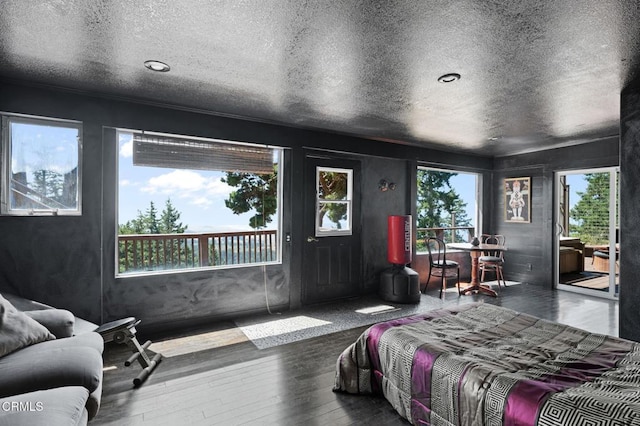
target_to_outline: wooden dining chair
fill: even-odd
[[[489,250],[487,251],[483,251],[478,260],[479,268],[481,272],[481,282],[485,281],[485,272],[488,271],[495,273],[496,279],[498,282],[498,287],[500,288],[502,279],[502,283],[506,288],[506,283],[503,274],[503,268],[504,260],[503,251],[497,250]],[[484,244],[488,244],[505,245],[505,237],[502,235],[497,235],[483,234],[480,241]]]
[[[446,288],[447,278],[456,278],[458,292],[460,295],[460,284],[459,263],[457,262],[446,259],[446,245],[443,240],[435,237],[427,237],[426,244],[428,249],[430,266],[429,270],[429,274],[425,288],[425,292],[431,276],[441,277],[440,298],[442,298]]]

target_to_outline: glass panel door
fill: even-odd
[[[617,297],[619,286],[619,255],[618,232],[618,168],[605,168],[556,173],[557,198],[556,209],[556,221],[557,225],[555,259],[556,284],[558,289],[590,294],[610,298]]]

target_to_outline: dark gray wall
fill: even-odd
[[[386,267],[386,219],[389,214],[412,213],[412,195],[415,190],[415,166],[419,161],[472,170],[491,170],[492,162],[487,158],[455,154],[307,130],[217,116],[208,114],[25,85],[21,83],[0,81],[0,111],[56,118],[79,120],[83,122],[83,215],[79,217],[0,217],[0,289],[68,309],[92,321],[101,322],[125,316],[137,316],[147,329],[184,326],[193,323],[246,314],[266,311],[267,301],[273,310],[300,307],[301,283],[301,258],[303,239],[299,195],[305,190],[302,186],[304,151],[309,148],[359,158],[362,164],[363,286],[365,292],[377,292],[378,273]],[[292,242],[283,246],[283,263],[264,267],[243,267],[124,278],[115,279],[116,187],[116,146],[113,128],[141,129],[170,133],[269,144],[286,147],[284,175],[285,186],[282,233],[291,233]],[[382,193],[376,188],[381,177],[397,183],[397,190]]]
[[[505,255],[504,273],[507,279],[541,285],[550,286],[554,285],[553,267],[555,219],[554,214],[554,173],[558,171],[615,166],[619,165],[619,138],[614,137],[604,140],[551,150],[495,159],[494,164],[495,209],[492,210],[491,225],[492,233],[505,235],[509,250]],[[531,223],[522,224],[504,222],[504,195],[503,182],[504,178],[522,177],[531,177]]]
[[[363,283],[368,292],[376,292],[378,287],[380,273],[391,266],[387,261],[387,219],[389,215],[402,215],[411,214],[410,180],[411,170],[415,169],[410,162],[403,160],[393,160],[381,158],[367,158],[362,167],[362,237],[363,259]],[[381,179],[396,183],[396,190],[381,192],[378,188],[378,184]]]
[[[102,184],[101,173],[101,143],[88,143],[83,146],[83,168],[95,173],[84,173],[82,197],[82,216],[30,217],[0,216],[0,289],[71,310],[77,315],[94,321],[100,318],[102,262],[100,225],[102,204],[100,188]],[[102,126],[88,120],[83,127],[84,139],[88,141],[101,141]],[[1,111],[10,111],[12,105],[7,105],[7,91],[0,90]]]
[[[638,282],[640,275],[640,166],[640,82],[636,82],[623,91],[621,99],[621,123],[620,202],[620,293],[619,320],[620,336],[640,342],[640,311],[638,304],[640,297],[640,286]]]

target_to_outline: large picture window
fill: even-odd
[[[140,132],[119,131],[117,275],[138,274],[280,262],[280,182],[282,149],[224,141]]]
[[[3,164],[1,213],[9,215],[81,215],[81,176],[80,172],[82,144],[82,128],[80,123],[76,122],[44,119],[18,116],[2,116],[2,158]]]
[[[473,236],[478,235],[479,178],[477,174],[459,171],[419,167],[417,173],[417,251],[426,250],[424,241],[427,236],[435,236],[442,239],[447,243],[454,242],[469,242]]]

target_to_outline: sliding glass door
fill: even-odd
[[[558,289],[576,292],[609,298],[617,298],[619,290],[619,277],[618,194],[619,168],[601,168],[597,169],[557,172],[556,177],[556,203],[555,269],[556,285]]]

